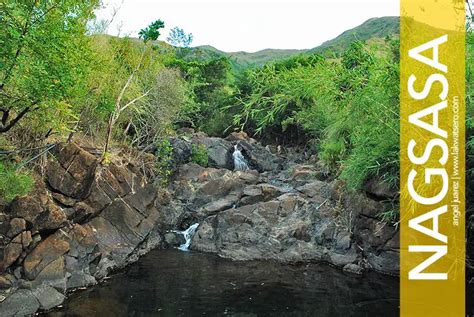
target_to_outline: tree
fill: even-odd
[[[87,49],[89,40],[86,35],[87,23],[94,15],[93,11],[99,4],[99,0],[59,0],[43,1],[37,0],[25,1],[13,0],[0,3],[0,63],[0,133],[8,132],[29,113],[37,110],[46,115],[57,112],[58,107],[67,106],[77,89],[83,82],[85,72]],[[47,124],[54,125],[55,121]]]
[[[189,100],[186,83],[182,78],[178,69],[164,68],[156,75],[156,83],[146,100],[136,113],[133,120],[134,128],[134,138],[133,143],[144,147],[156,144],[157,138],[167,134],[173,129],[173,125],[176,121],[180,113]]]
[[[181,47],[185,48],[189,47],[193,40],[193,35],[192,33],[186,34],[183,29],[182,29],[178,27],[173,27],[175,28],[171,29],[169,35],[167,39],[168,43],[176,47]]]
[[[153,41],[157,40],[160,35],[160,31],[159,30],[165,27],[165,26],[164,22],[160,20],[155,20],[157,21],[152,22],[149,26],[139,31],[139,37],[144,40],[145,43],[149,41]]]
[[[143,29],[139,32],[139,37],[144,40],[144,45],[139,59],[135,66],[132,69],[125,83],[122,87],[116,99],[114,109],[110,115],[108,121],[106,141],[103,154],[104,158],[107,154],[112,136],[113,128],[122,113],[129,108],[150,94],[152,88],[147,88],[147,91],[142,91],[136,96],[129,101],[123,102],[124,96],[131,85],[136,79],[138,73],[142,67],[146,53],[150,51],[150,46],[146,44],[150,41],[156,41],[160,35],[160,29],[164,27],[164,23],[160,20],[157,20],[149,25],[147,28]]]

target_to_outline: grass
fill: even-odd
[[[0,198],[6,202],[10,202],[11,201],[18,196],[22,196],[28,194],[31,190],[33,188],[34,182],[32,178],[29,174],[25,173],[18,172],[15,167],[11,164],[3,162],[0,162]]]

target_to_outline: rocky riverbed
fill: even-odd
[[[153,249],[175,247],[182,243],[182,236],[173,231],[187,229],[192,223],[200,223],[190,245],[191,250],[212,253],[237,261],[252,260],[269,260],[285,263],[308,262],[326,262],[358,275],[369,269],[389,274],[398,274],[399,265],[399,241],[398,230],[380,220],[380,214],[389,208],[382,201],[397,195],[391,188],[375,182],[366,185],[367,193],[349,193],[339,181],[333,181],[324,166],[300,153],[285,152],[278,148],[264,147],[242,133],[233,133],[227,139],[206,137],[202,132],[172,139],[174,176],[166,189],[147,181],[146,168],[123,157],[106,165],[100,164],[100,158],[94,149],[85,149],[73,143],[58,145],[48,163],[44,179],[38,178],[35,190],[27,197],[20,197],[2,210],[0,222],[1,245],[0,312],[2,316],[32,314],[39,310],[48,310],[63,303],[68,290],[94,285],[114,271],[134,262],[142,255]],[[194,143],[206,146],[209,159],[209,168],[189,163]],[[234,171],[232,152],[237,143],[252,169],[244,171]],[[149,155],[149,164],[153,167],[153,157]]]

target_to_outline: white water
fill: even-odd
[[[234,169],[240,171],[244,171],[249,169],[249,167],[243,155],[236,145],[234,147],[233,157],[234,163]]]
[[[184,237],[186,242],[177,248],[180,250],[183,251],[189,251],[189,247],[191,243],[191,240],[196,230],[199,225],[199,223],[196,223],[192,225],[187,229],[183,231],[176,231],[176,233],[182,234]]]

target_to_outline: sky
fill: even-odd
[[[287,49],[306,49],[315,47],[364,22],[372,17],[399,16],[399,0],[252,0],[211,0],[205,1],[189,0],[104,0],[104,7],[97,11],[98,18],[110,20],[115,9],[119,9],[107,31],[110,35],[122,35],[137,36],[138,31],[157,19],[164,21],[166,26],[159,39],[166,40],[169,30],[176,26],[183,28],[185,32],[193,34],[194,40],[191,46],[210,45],[227,52],[243,51],[252,52],[268,48]]]

